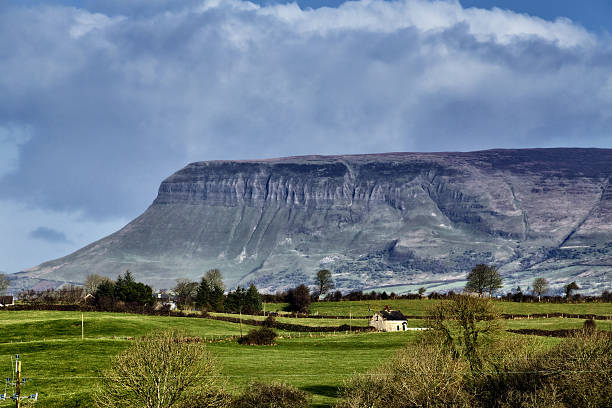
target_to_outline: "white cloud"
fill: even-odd
[[[415,28],[422,32],[446,30],[459,24],[465,24],[468,28],[468,32],[481,41],[494,41],[506,45],[514,40],[534,37],[556,43],[560,46],[569,47],[580,45],[592,45],[596,39],[583,28],[573,23],[568,18],[560,18],[552,22],[535,17],[496,8],[489,10],[473,8],[464,9],[458,1],[443,1],[414,0],[396,1],[365,0],[347,2],[336,8],[322,8],[303,10],[295,3],[285,4],[262,8],[258,13],[274,16],[290,25],[296,30],[303,32],[314,32],[322,34],[340,30],[364,30],[374,32],[391,32],[409,28]]]
[[[80,11],[74,17],[74,22],[69,29],[69,33],[71,37],[77,39],[85,35],[93,30],[102,29],[113,23],[119,22],[124,19],[120,17],[110,18],[105,15],[98,13],[91,13]]]
[[[302,10],[294,4],[263,6],[237,0],[196,2],[136,1],[112,1],[112,14],[62,6],[0,7],[0,199],[29,207],[5,206],[2,216],[17,229],[22,221],[24,234],[42,226],[66,233],[67,240],[83,244],[72,233],[90,221],[98,232],[141,213],[152,200],[161,180],[190,161],[214,159],[241,159],[310,154],[331,154],[421,150],[426,151],[471,150],[497,147],[612,146],[612,50],[604,40],[566,19],[551,21],[503,10],[464,9],[457,1],[410,0],[391,2],[372,0],[345,3],[339,7]],[[0,232],[9,256],[13,245],[25,248],[29,240],[11,242],[10,233]],[[30,225],[31,211],[44,211],[36,225]],[[53,257],[41,245],[39,258]]]

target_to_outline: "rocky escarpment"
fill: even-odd
[[[496,150],[466,153],[401,153],[343,156],[312,156],[250,161],[219,161],[192,163],[163,181],[153,204],[139,217],[118,232],[59,260],[51,261],[20,274],[21,279],[80,282],[88,272],[114,276],[126,269],[158,287],[171,287],[177,277],[199,278],[208,268],[219,267],[230,285],[253,283],[270,291],[312,280],[312,276],[320,267],[332,270],[338,287],[348,290],[382,288],[403,292],[422,286],[439,291],[462,286],[465,272],[478,262],[499,265],[508,287],[527,287],[535,277],[544,276],[557,286],[574,279],[588,291],[601,291],[612,282],[612,150],[590,149],[532,149],[528,150]]]

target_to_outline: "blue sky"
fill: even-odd
[[[611,7],[608,2],[540,1],[365,0],[351,3],[307,1],[298,4],[267,1],[258,4],[235,0],[24,0],[0,2],[0,270],[15,272],[75,250],[122,227],[151,203],[161,180],[191,161],[218,159],[244,159],[309,154],[369,153],[391,151],[438,151],[567,146],[612,148],[612,86]]]

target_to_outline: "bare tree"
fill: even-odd
[[[175,293],[177,298],[177,302],[180,308],[188,307],[193,305],[195,298],[197,294],[197,290],[199,285],[198,283],[187,279],[177,279],[177,283],[173,290]]]
[[[538,301],[540,301],[541,295],[546,292],[548,291],[548,281],[545,279],[541,277],[534,279],[532,286],[533,286],[533,291],[538,297]]]
[[[316,275],[315,282],[318,288],[318,296],[324,296],[327,292],[335,287],[334,283],[332,279],[332,275],[330,271],[326,269],[323,269],[318,271]]]
[[[0,273],[0,295],[4,294],[4,292],[8,289],[9,285],[9,281],[5,273]]]
[[[207,281],[210,287],[218,287],[224,290],[225,286],[223,282],[223,277],[221,271],[218,269],[209,269],[205,274],[203,279]]]
[[[187,408],[206,407],[217,408],[229,406],[229,400],[215,375],[219,371],[216,363],[200,338],[189,337],[176,332],[166,331],[139,339],[112,360],[111,367],[104,372],[102,382],[94,397],[97,406],[101,408],[129,407],[138,408]]]
[[[86,278],[83,286],[85,290],[88,294],[94,294],[101,283],[111,281],[111,279],[97,274],[89,274]]]

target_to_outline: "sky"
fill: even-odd
[[[69,253],[121,228],[151,205],[161,181],[190,162],[217,159],[250,159],[311,154],[344,154],[401,151],[465,151],[495,148],[558,147],[563,146],[612,148],[612,1],[576,1],[412,0],[313,1],[169,0],[6,0],[0,3],[0,271],[16,272]]]

